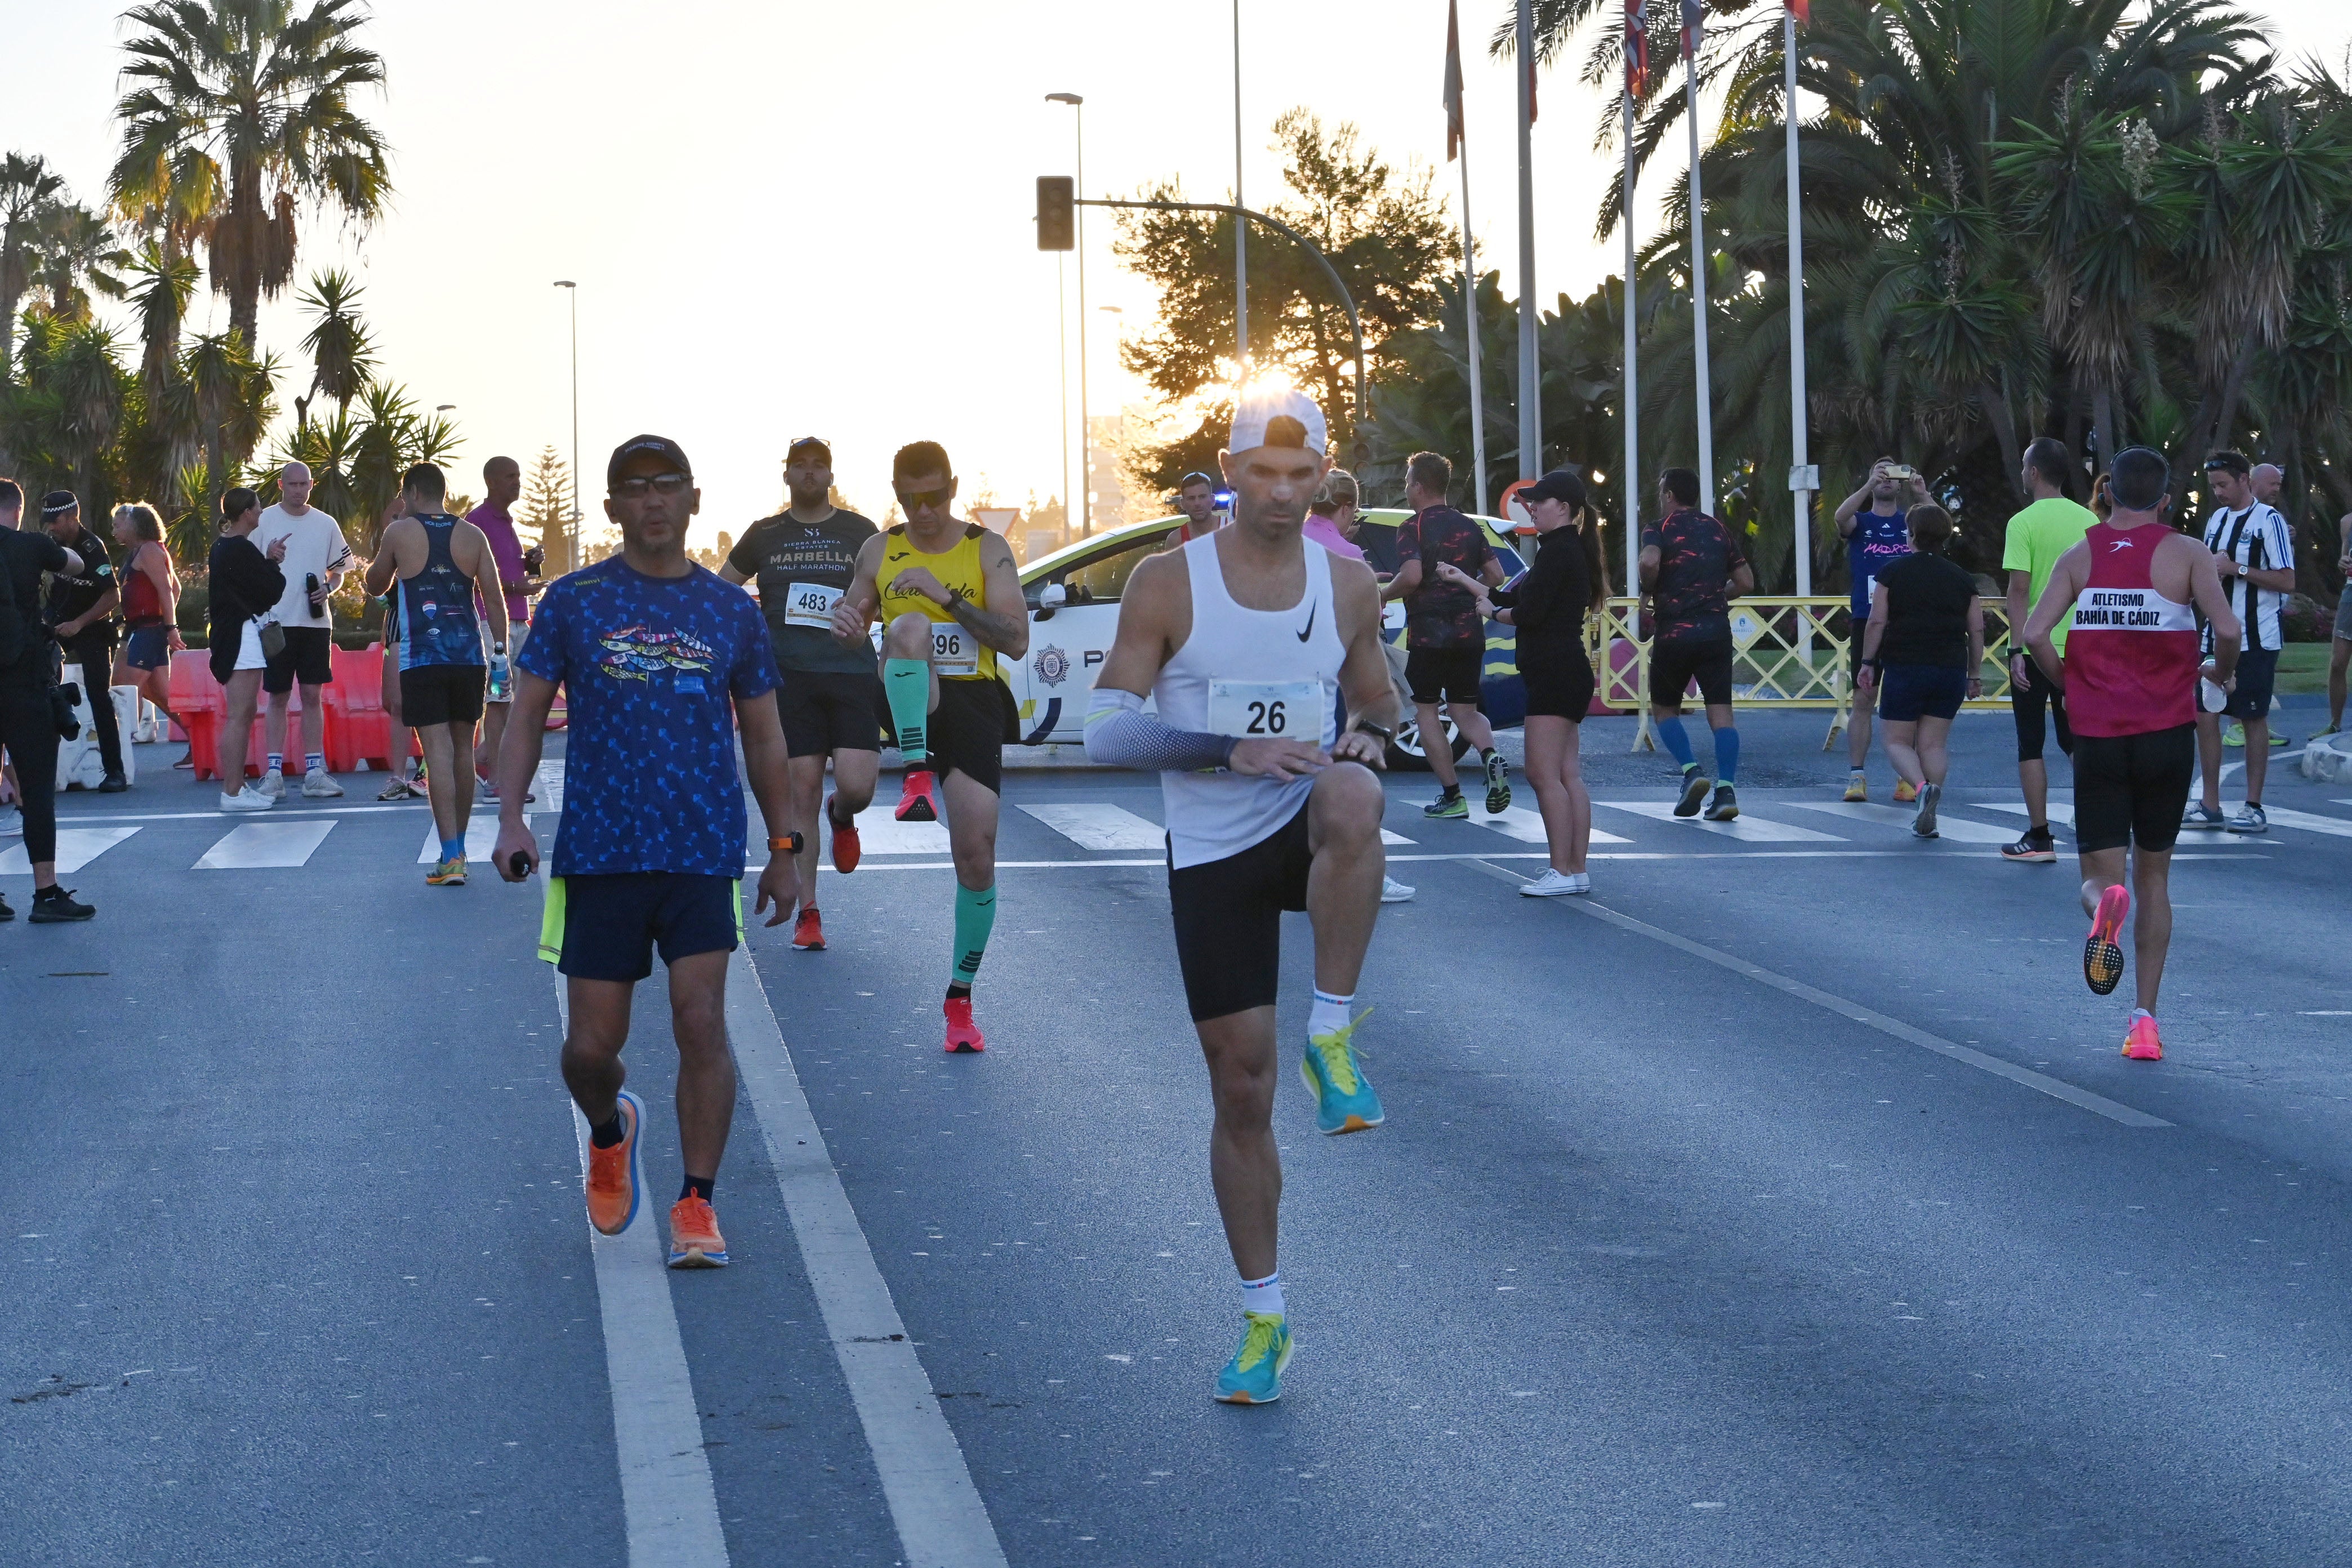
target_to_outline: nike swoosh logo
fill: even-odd
[[[1310,605],[1309,617],[1305,628],[1297,634],[1298,640],[1304,643],[1310,637],[1318,606]]]

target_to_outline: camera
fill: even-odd
[[[49,689],[49,700],[54,726],[60,738],[67,741],[78,739],[80,733],[80,726],[76,710],[82,695],[79,684],[69,682],[54,685]]]

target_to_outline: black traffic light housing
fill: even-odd
[[[1069,251],[1075,249],[1075,182],[1071,176],[1038,176],[1036,183],[1036,208],[1037,248],[1045,251]]]

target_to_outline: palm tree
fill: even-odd
[[[100,216],[72,202],[53,202],[37,213],[26,255],[27,277],[32,287],[47,292],[48,312],[65,321],[87,319],[91,308],[90,289],[114,299],[123,298],[128,291],[119,274],[131,259],[110,225]]]
[[[294,0],[151,0],[126,12],[129,91],[117,106],[123,143],[109,181],[113,202],[123,214],[164,213],[167,231],[201,237],[207,247],[212,287],[230,300],[230,330],[254,344],[259,299],[277,296],[294,276],[298,213],[307,205],[331,208],[362,227],[380,215],[390,189],[383,140],[351,106],[354,89],[383,83],[383,61],[353,39],[367,15],[356,0],[315,0],[298,16]]]
[[[49,169],[42,156],[13,153],[0,158],[0,383],[6,383],[12,371],[18,305],[31,280],[27,255],[38,215],[65,191],[63,178]]]
[[[355,307],[362,289],[346,272],[339,268],[313,274],[310,288],[301,295],[301,302],[313,311],[313,324],[299,347],[313,359],[314,373],[309,395],[295,398],[299,425],[307,425],[310,398],[323,393],[345,411],[378,368],[371,335]]]
[[[187,258],[170,258],[158,241],[151,240],[124,267],[131,281],[127,295],[138,322],[142,349],[142,377],[152,392],[163,386],[176,373],[180,337],[198,274],[196,264]]]

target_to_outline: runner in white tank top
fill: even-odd
[[[1385,1114],[1357,1061],[1349,1008],[1380,905],[1385,866],[1379,828],[1386,799],[1375,775],[1399,710],[1380,636],[1379,591],[1368,568],[1301,538],[1307,507],[1328,467],[1322,414],[1302,393],[1255,387],[1243,395],[1222,463],[1235,497],[1232,525],[1140,564],[1123,590],[1116,643],[1097,681],[1086,732],[1093,761],[1161,771],[1170,847],[1170,895],[1187,1000],[1209,1066],[1216,1113],[1210,1158],[1222,1217],[1243,1285],[1243,1343],[1217,1379],[1216,1398],[1243,1405],[1276,1399],[1291,1342],[1276,1258],[1280,1164],[1272,1129],[1281,913],[1305,910],[1313,921],[1317,988],[1302,1068],[1326,1134],[1369,1130]],[[1334,689],[1350,711],[1349,732],[1335,735]]]

